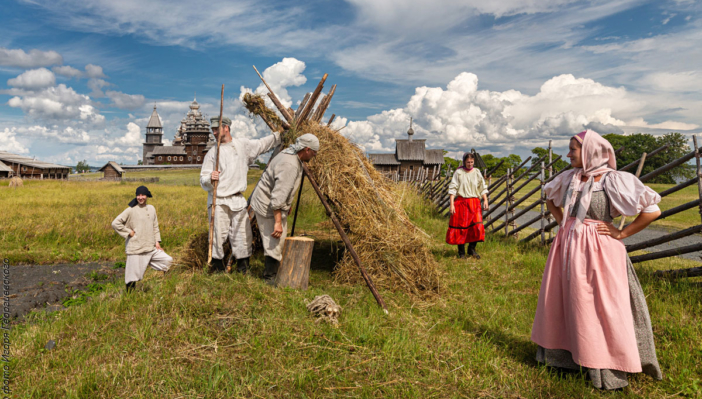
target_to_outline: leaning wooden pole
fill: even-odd
[[[370,277],[367,273],[349,238],[343,229],[326,200],[318,185],[305,164],[301,163],[304,172],[323,205],[327,214],[330,218],[340,235],[345,245],[358,267],[368,287],[372,293],[378,304],[387,315],[388,311],[387,308],[382,298],[375,287]]]
[[[213,193],[211,209],[209,232],[208,259],[207,263],[211,265],[214,231],[214,227],[216,208],[217,188],[219,179],[213,183]],[[223,115],[223,99],[224,85],[223,83],[221,90],[220,115],[219,115],[216,159],[214,171],[219,171],[219,164],[220,146],[223,129],[223,125],[222,121]]]

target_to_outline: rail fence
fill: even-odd
[[[550,141],[548,154],[535,160],[531,166],[522,171],[525,166],[533,157],[529,157],[514,169],[509,168],[503,176],[493,179],[493,175],[505,161],[484,172],[484,177],[488,186],[489,209],[483,212],[484,225],[487,235],[503,231],[505,236],[519,239],[519,233],[527,227],[540,222],[539,228],[518,241],[528,242],[538,238],[542,245],[550,245],[555,237],[557,223],[546,208],[544,186],[571,167],[556,171],[553,165],[560,160],[561,156],[554,158]],[[697,176],[659,193],[664,198],[682,189],[697,184],[698,188],[698,199],[664,211],[656,220],[660,220],[690,209],[697,207],[701,215],[700,224],[692,227],[643,242],[626,245],[627,253],[643,250],[702,232],[702,167],[700,163],[701,155],[696,136],[692,136],[695,150],[643,176],[640,176],[645,161],[668,148],[667,144],[649,153],[643,153],[639,159],[617,170],[622,171],[632,171],[644,183],[660,175],[684,164],[695,158]],[[414,175],[397,176],[393,181],[406,181],[418,189],[423,196],[437,206],[439,214],[445,217],[449,216],[450,201],[448,191],[453,172],[450,168],[443,173],[435,171],[418,172]],[[631,256],[631,261],[635,263],[681,255],[702,250],[702,242],[691,245],[681,246],[671,249]],[[702,276],[702,266],[688,269],[657,271],[655,275],[675,277],[689,277]],[[519,226],[516,222],[518,219],[538,207],[539,214]],[[537,186],[523,195],[520,191],[533,181],[537,181]],[[521,205],[534,196],[538,198],[529,205]],[[620,229],[624,227],[624,217],[617,223]],[[615,153],[620,153],[625,147],[620,147]]]

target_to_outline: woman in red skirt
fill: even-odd
[[[482,215],[482,210],[488,210],[487,186],[480,171],[474,167],[475,158],[471,152],[463,155],[463,166],[456,170],[449,185],[450,205],[450,215],[449,226],[446,237],[446,242],[451,245],[457,245],[459,258],[466,258],[465,243],[469,244],[467,255],[480,259],[475,249],[478,242],[483,242],[485,237]],[[482,197],[482,209],[480,199]]]

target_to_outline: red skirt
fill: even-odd
[[[483,242],[485,234],[484,230],[480,200],[479,198],[470,198],[456,197],[454,201],[455,213],[450,217],[448,230],[446,236],[446,243],[453,245],[459,245],[474,242]]]

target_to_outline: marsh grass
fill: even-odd
[[[401,197],[408,215],[432,237],[431,250],[446,274],[446,288],[433,301],[420,301],[399,291],[381,291],[391,312],[385,317],[364,285],[346,285],[335,282],[330,272],[341,255],[337,239],[328,234],[317,208],[311,198],[300,210],[298,225],[315,234],[316,242],[309,291],[270,288],[258,279],[236,275],[211,275],[178,268],[164,276],[151,272],[130,296],[124,294],[122,285],[110,286],[84,304],[51,314],[35,313],[11,331],[13,387],[17,397],[58,398],[100,398],[363,397],[431,398],[464,397],[522,398],[640,397],[701,396],[702,314],[699,282],[693,279],[674,281],[654,279],[652,270],[693,264],[683,259],[648,262],[636,266],[651,313],[658,356],[665,378],[660,383],[640,374],[630,379],[630,387],[618,392],[604,393],[593,389],[582,373],[561,371],[538,365],[534,359],[536,347],[529,339],[547,249],[490,235],[478,248],[483,260],[457,260],[454,248],[442,243],[447,222],[409,189]],[[321,294],[329,294],[343,309],[338,329],[326,323],[316,324],[305,308],[305,302]],[[49,352],[43,349],[48,340],[56,339],[57,347]]]

